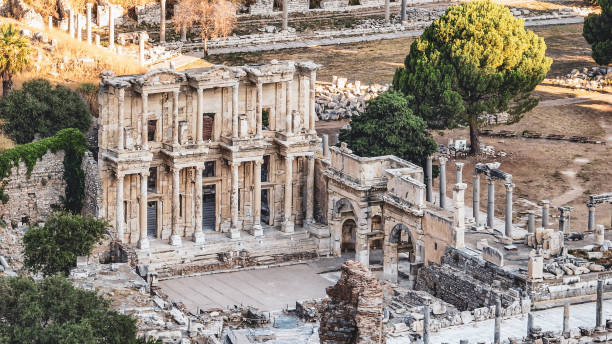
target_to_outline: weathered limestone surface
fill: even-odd
[[[84,155],[82,164],[82,168],[85,174],[83,208],[83,213],[98,217],[102,204],[102,186],[98,168],[98,165],[91,152],[87,151]]]
[[[382,324],[383,312],[383,290],[376,277],[363,265],[354,261],[346,261],[342,267],[342,273],[340,279],[336,285],[327,289],[328,299],[323,301],[319,339],[322,344],[330,343],[339,344],[343,343],[376,344],[381,344],[386,342]]]

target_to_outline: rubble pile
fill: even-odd
[[[321,344],[332,343],[338,344],[345,343],[368,344],[372,343],[385,344],[385,336],[383,330],[383,290],[375,275],[359,262],[348,261],[343,264],[340,278],[336,285],[326,289],[328,298],[324,300],[319,332],[319,337]]]
[[[557,77],[551,81],[553,85],[555,85],[568,87],[576,89],[585,89],[590,91],[599,90],[608,90],[612,91],[612,67],[596,67],[586,68],[585,66],[582,70],[574,69],[569,73],[563,76]]]
[[[357,116],[364,112],[366,107],[366,102],[375,97],[389,89],[389,85],[381,85],[375,84],[362,86],[360,81],[355,81],[355,83],[347,83],[348,79],[334,76],[332,83],[317,83],[316,90],[315,110],[319,119],[325,121],[351,118],[353,116]]]

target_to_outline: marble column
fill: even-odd
[[[160,43],[165,43],[166,35],[166,0],[160,0]]]
[[[110,50],[114,50],[115,41],[114,22],[114,18],[112,14],[112,5],[109,5],[109,46],[108,46]]]
[[[316,71],[311,71],[310,78],[310,89],[309,96],[310,94],[309,105],[309,134],[316,134],[315,121],[316,121],[315,100],[316,90],[315,92],[316,80]]]
[[[480,175],[476,172],[478,171],[474,170],[473,183],[473,214],[475,226],[478,227],[480,226]]]
[[[94,36],[95,40],[95,45],[98,47],[102,46],[101,45],[100,40],[100,36],[99,34],[95,34]]]
[[[182,243],[181,236],[178,231],[180,216],[180,199],[179,195],[180,187],[180,168],[174,167],[171,169],[172,175],[172,221],[171,230],[170,245],[175,246],[181,246]]]
[[[125,238],[124,231],[124,225],[125,221],[124,216],[124,181],[125,175],[121,172],[117,173],[116,198],[116,224],[117,236],[120,242],[124,242]]]
[[[52,16],[48,16],[48,27],[50,30],[53,29],[53,18]]]
[[[286,121],[286,130],[287,134],[292,134],[292,112],[291,108],[292,108],[291,104],[292,98],[292,88],[291,81],[287,81],[285,84],[286,88],[286,92],[285,96],[286,104],[285,108],[286,112],[285,112],[287,120]]]
[[[149,172],[140,172],[140,186],[139,205],[140,239],[138,244],[139,248],[144,250],[149,248],[149,243],[147,229],[148,222],[147,221],[147,209],[148,193],[147,195],[148,182],[147,184]]]
[[[500,344],[501,340],[501,301],[499,297],[498,297],[495,302],[495,315],[494,336],[494,344]]]
[[[263,122],[262,115],[263,107],[262,109],[263,103],[263,86],[261,82],[257,82],[256,87],[256,136],[258,137],[262,137],[262,128]]]
[[[439,196],[440,197],[439,204],[440,208],[444,209],[446,206],[446,163],[448,159],[445,157],[441,157],[439,158],[440,168],[440,175]]]
[[[146,65],[145,64],[145,34],[144,32],[140,32],[139,35],[139,64],[142,66]]]
[[[239,133],[238,102],[238,83],[236,83],[232,88],[232,138],[238,138]]]
[[[81,19],[79,14],[77,13],[75,16],[75,20],[76,38],[79,41],[83,40],[82,39],[82,24]]]
[[[293,184],[292,177],[293,177],[292,173],[293,161],[294,157],[290,156],[285,156],[285,172],[284,211],[284,218],[282,226],[282,231],[286,233],[292,233],[294,230],[294,224],[292,220],[292,192]]]
[[[324,159],[329,159],[330,154],[329,143],[329,138],[328,134],[322,134],[322,151]]]
[[[570,310],[570,306],[569,302],[564,305],[563,330],[562,334],[568,333],[570,329],[569,326]]]
[[[426,159],[425,179],[426,189],[426,201],[428,202],[432,202],[433,200],[433,182],[432,161],[432,157],[428,156]]]
[[[541,201],[542,205],[542,227],[544,228],[548,228],[549,222],[548,223],[549,217],[549,213],[550,201],[548,200],[543,200]]]
[[[385,23],[389,24],[390,22],[390,0],[385,0]]]
[[[74,10],[72,9],[68,9],[68,28],[69,34],[71,38],[74,38],[75,31],[74,14]]]
[[[203,142],[203,95],[204,89],[202,88],[198,88],[197,91],[197,103],[196,126],[196,138],[197,144],[202,144]]]
[[[508,238],[512,238],[512,223],[513,201],[513,189],[515,185],[512,183],[505,183],[506,193],[506,203],[505,226],[505,234]]]
[[[460,249],[465,247],[465,220],[464,197],[464,193],[467,185],[463,183],[456,183],[453,189],[454,212],[453,217],[455,236],[455,248]]]
[[[231,176],[231,219],[230,238],[235,239],[240,238],[240,230],[238,222],[239,220],[239,203],[238,205],[239,197],[239,170],[240,162],[235,162],[230,162],[232,178]]]
[[[494,210],[495,198],[494,200],[495,194],[495,188],[494,179],[490,177],[487,176],[488,188],[487,214],[487,227],[492,228],[493,228],[494,220]]]
[[[172,130],[172,141],[173,145],[178,145],[179,141],[178,137],[179,135],[179,121],[178,117],[179,103],[179,92],[180,91],[177,90],[173,91],[173,105]]]
[[[456,170],[456,183],[458,184],[462,183],[462,171],[464,164],[465,163],[459,162],[455,162]]]
[[[597,289],[596,310],[596,328],[603,328],[605,324],[604,325],[603,310],[603,299],[604,285],[604,281],[598,278],[597,283]]]
[[[528,233],[534,233],[535,231],[535,212],[531,210],[529,211],[528,212]]]
[[[594,230],[595,226],[595,209],[594,205],[590,204],[587,204],[588,212],[588,230]]]
[[[262,160],[255,160],[253,163],[253,183],[254,187],[253,192],[254,193],[253,198],[254,202],[253,209],[254,207],[253,216],[253,228],[252,235],[257,237],[258,236],[263,236],[263,229],[261,225],[261,169],[263,162]]]
[[[527,336],[528,336],[533,332],[534,326],[534,317],[532,312],[528,312],[527,329]]]
[[[86,35],[87,43],[90,44],[92,43],[92,8],[93,4],[91,3],[87,3],[86,6]]]
[[[141,146],[143,150],[148,150],[148,92],[141,92],[142,103],[142,107],[141,126]]]
[[[313,215],[314,207],[314,182],[315,164],[315,160],[314,156],[307,156],[308,164],[308,173],[306,183],[306,216],[305,220],[306,226],[310,227],[314,221]]]
[[[282,25],[282,30],[284,31],[288,30],[288,0],[283,0],[282,3],[282,7],[283,15],[282,20],[283,18]]]
[[[124,136],[124,132],[123,119],[124,115],[125,89],[121,88],[118,95],[118,115],[117,128],[118,132],[117,139],[118,140],[117,145],[118,150],[123,150],[125,141]]]
[[[193,237],[193,241],[197,244],[203,244],[205,241],[205,237],[203,232],[202,223],[202,205],[202,195],[203,181],[202,183],[203,175],[202,177],[203,167],[201,166],[195,166],[195,195],[194,199],[195,213],[195,227]]]

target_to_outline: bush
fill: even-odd
[[[25,258],[24,265],[33,272],[41,272],[45,275],[52,275],[60,272],[66,274],[76,265],[77,256],[88,255],[96,242],[100,240],[105,233],[107,226],[106,221],[60,212],[51,215],[43,227],[33,226],[25,235],[23,239],[25,248],[24,252]]]
[[[75,128],[85,133],[90,127],[92,119],[87,106],[79,94],[64,86],[59,85],[53,86],[45,79],[36,79],[24,83],[22,89],[14,91],[0,101],[0,116],[4,121],[2,128],[5,134],[19,144],[23,144],[33,141],[37,133],[42,138],[53,136],[62,129],[69,128]]]
[[[26,277],[0,277],[0,343],[43,343],[47,344],[66,343],[93,343],[122,344],[155,343],[137,338],[136,321],[128,315],[119,314],[110,308],[109,302],[94,292],[74,288],[68,280],[61,276],[55,275],[36,282]]]

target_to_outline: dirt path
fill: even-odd
[[[576,158],[573,162],[568,169],[561,171],[561,173],[568,184],[569,188],[562,194],[556,197],[551,200],[551,204],[553,207],[557,207],[565,205],[569,203],[582,196],[584,189],[582,185],[577,178],[577,173],[581,170],[581,166],[589,162],[589,160],[585,158]]]
[[[538,103],[539,106],[554,106],[575,104],[587,102],[599,101],[606,102],[612,104],[612,95],[605,93],[601,93],[591,92],[589,96],[570,98],[562,98],[543,100]],[[606,125],[602,124],[602,128]]]

